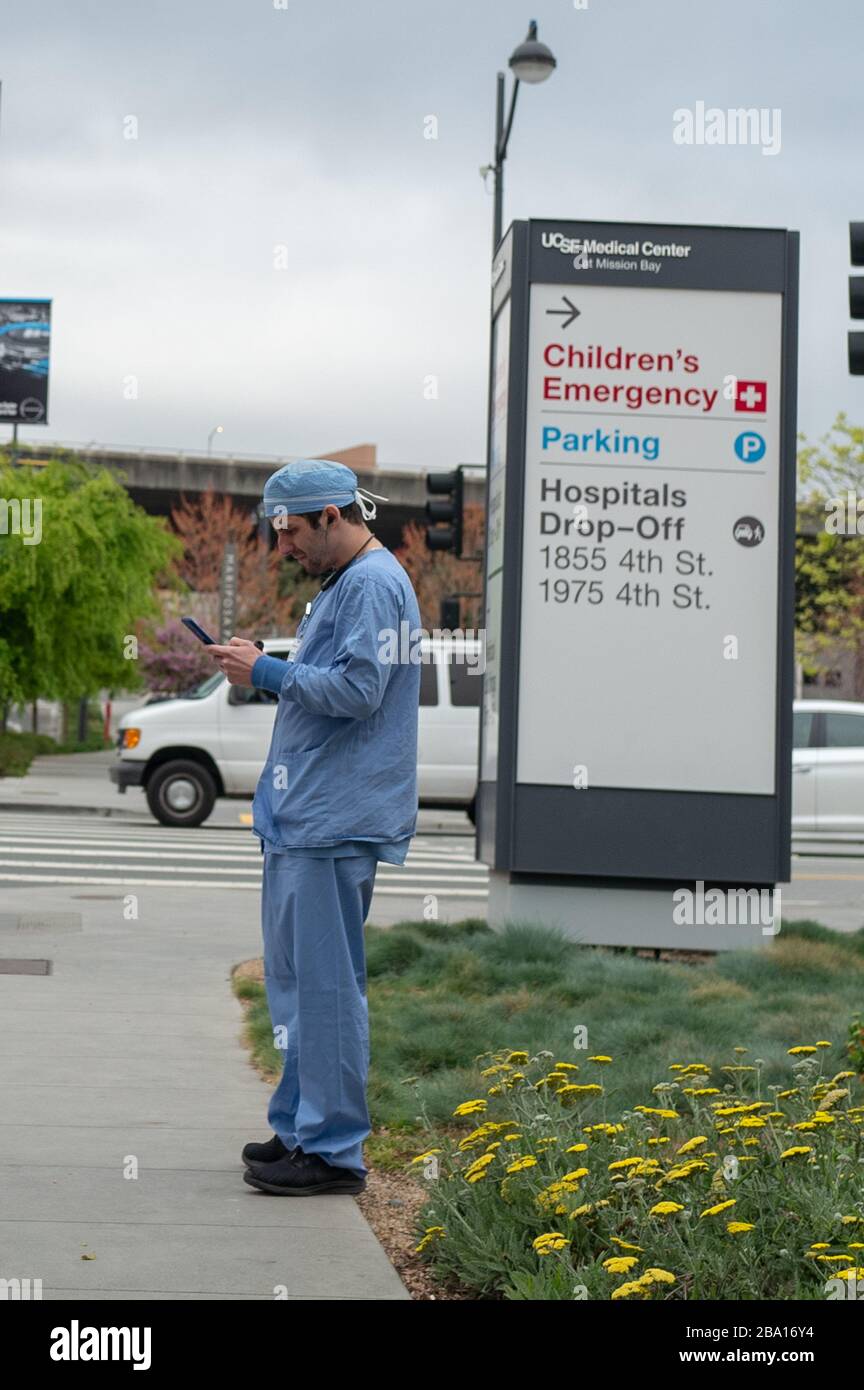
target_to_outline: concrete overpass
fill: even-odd
[[[133,500],[153,515],[169,516],[172,508],[180,505],[183,496],[191,500],[209,488],[252,510],[258,505],[268,475],[297,456],[241,455],[218,453],[202,454],[190,451],[96,444],[72,444],[55,441],[43,444],[19,443],[19,461],[23,465],[49,461],[53,451],[71,451],[83,458],[107,468],[122,480]],[[360,486],[390,499],[381,504],[373,528],[381,541],[393,549],[400,544],[404,525],[411,521],[423,524],[426,498],[425,470],[397,467],[379,468],[376,459],[376,446],[367,444],[342,449],[318,456],[344,462],[356,472]],[[475,464],[466,479],[465,494],[467,502],[484,504],[484,477]],[[456,465],[443,461],[439,471],[447,471]]]

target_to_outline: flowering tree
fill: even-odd
[[[148,689],[159,694],[180,694],[193,688],[217,670],[214,660],[207,654],[207,648],[193,638],[179,621],[172,620],[157,628],[151,637],[141,637],[138,648],[139,669]]]
[[[139,666],[150,690],[165,694],[179,694],[193,687],[216,669],[206,650],[178,621],[181,615],[191,614],[218,639],[219,633],[219,590],[224,551],[229,540],[235,544],[237,561],[236,635],[252,638],[293,635],[309,588],[290,574],[277,553],[258,537],[254,513],[211,489],[173,509],[171,519],[183,548],[175,564],[175,587],[162,591],[162,623],[156,627],[144,627],[139,635]]]

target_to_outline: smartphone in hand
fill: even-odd
[[[216,645],[216,641],[191,617],[182,617],[181,622],[203,643],[207,645]]]
[[[207,645],[217,645],[216,641],[191,617],[182,617],[181,622],[203,643]],[[263,652],[264,648],[263,642],[259,639],[254,642],[254,645]]]

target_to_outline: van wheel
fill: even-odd
[[[466,813],[472,825],[476,825],[476,791],[470,802],[466,808]]]
[[[205,821],[212,811],[216,797],[216,785],[210,772],[198,762],[177,759],[160,765],[146,782],[146,797],[150,811],[162,825],[196,827]]]

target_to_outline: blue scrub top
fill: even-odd
[[[414,590],[405,570],[387,549],[358,555],[329,587],[318,594],[298,630],[299,645],[288,662],[262,653],[252,668],[251,684],[279,694],[270,749],[253,799],[253,829],[264,849],[318,857],[370,853],[387,862],[404,864],[411,838],[416,833],[420,615]]]

